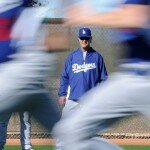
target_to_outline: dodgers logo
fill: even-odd
[[[91,63],[87,64],[85,62],[81,65],[77,64],[73,64],[72,66],[72,70],[74,73],[78,73],[84,71],[82,72],[87,72],[89,70],[97,68],[96,67],[95,63]]]

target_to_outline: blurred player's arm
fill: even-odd
[[[92,13],[95,11],[90,9],[89,8],[88,4],[84,6],[78,5],[78,3],[67,8],[66,11],[68,18],[67,20],[66,18],[66,24],[73,25],[98,25],[106,27],[119,28],[134,27],[142,27],[147,23],[149,16],[149,7],[144,5],[122,4],[118,9],[107,12],[102,13]]]
[[[18,18],[18,19],[14,25],[11,32],[11,36],[10,36],[13,42],[18,46],[30,45],[30,46],[35,44],[39,46],[44,46],[46,51],[52,52],[68,50],[69,43],[68,33],[56,32],[50,34],[46,33],[50,31],[47,30],[46,32],[42,29],[45,27],[42,23],[44,19],[46,14],[49,9],[48,9],[44,7],[33,8],[28,7],[30,8],[23,9]]]
[[[100,71],[99,76],[99,83],[103,82],[103,81],[107,80],[108,76],[107,70],[105,64],[104,60],[101,56],[98,63],[99,63],[99,73]]]

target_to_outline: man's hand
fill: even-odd
[[[60,96],[58,100],[58,103],[62,106],[64,106],[66,103],[66,96]]]

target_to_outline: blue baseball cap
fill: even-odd
[[[91,34],[91,30],[89,28],[85,27],[84,27],[80,29],[79,30],[78,36],[79,38],[82,37],[92,37]]]

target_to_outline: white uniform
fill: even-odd
[[[62,119],[56,126],[54,129],[54,133],[64,142],[65,150],[121,150],[121,148],[106,141],[96,136],[98,132],[102,132],[105,130],[118,120],[125,117],[135,114],[141,114],[145,115],[149,117],[150,115],[150,46],[142,39],[147,37],[144,37],[137,32],[133,30],[133,31],[130,30],[128,38],[126,38],[124,42],[129,45],[129,53],[126,60],[127,63],[123,63],[119,68],[119,71],[111,75],[108,80],[98,87],[94,88],[86,94],[81,98],[83,107],[75,112],[67,118]],[[127,0],[129,4],[133,4],[137,1],[137,4],[148,4],[149,0],[146,1],[142,0],[133,1],[131,0]],[[121,31],[125,33],[127,31]]]
[[[10,50],[12,45],[18,51],[14,51],[13,55],[5,56],[5,62],[0,64],[0,112],[0,117],[6,113],[8,117],[7,119],[9,120],[9,114],[15,111],[29,111],[29,113],[39,121],[50,131],[54,124],[59,120],[60,116],[59,111],[55,102],[51,101],[49,97],[49,91],[44,86],[47,79],[52,73],[55,69],[56,61],[56,55],[46,52],[46,48],[38,45],[42,43],[42,39],[43,31],[39,28],[47,9],[43,8],[27,8],[21,13],[20,18],[16,18],[15,14],[22,9],[21,4],[29,0],[2,0],[0,3],[0,17],[2,17],[0,21],[0,31],[4,30],[3,29],[3,25],[6,25],[6,32],[0,37],[1,41],[0,40],[1,44],[5,44],[6,39],[6,45]],[[22,139],[26,137],[30,138],[28,132],[27,135],[24,131],[30,131],[30,126],[28,126],[27,130],[24,130],[21,138]],[[27,141],[24,141],[26,147],[22,147],[25,149],[32,149],[27,145],[31,142]],[[27,117],[23,118],[22,118],[27,124]],[[19,19],[15,23],[14,25],[14,19]],[[0,60],[3,59],[4,55],[1,55]],[[25,124],[20,124],[24,128]],[[11,28],[13,23],[13,29]],[[1,48],[1,49],[3,53],[2,46]]]
[[[138,113],[143,114],[147,116],[150,115],[149,104],[150,106],[150,63],[148,64],[141,64],[137,65],[137,68],[141,68],[141,72],[146,71],[144,75],[137,75],[136,73],[124,72],[119,72],[112,75],[103,85],[92,90],[88,93],[82,98],[86,101],[83,105],[84,107],[76,112],[67,119],[61,122],[59,127],[56,126],[56,130],[61,133],[58,134],[60,139],[66,143],[66,150],[72,149],[73,150],[90,150],[90,143],[94,150],[101,149],[109,150],[113,150],[120,149],[115,146],[103,141],[99,138],[93,140],[89,137],[95,137],[98,131],[102,132],[107,129],[110,125],[122,117],[129,116]],[[92,142],[95,143],[96,148],[94,148]]]

